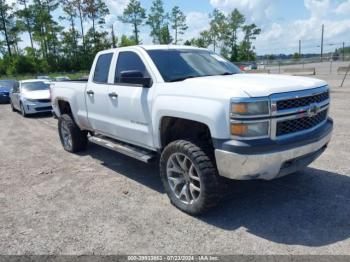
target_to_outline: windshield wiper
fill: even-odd
[[[225,72],[221,74],[218,75],[224,75],[222,76],[227,75],[233,75],[237,73]]]

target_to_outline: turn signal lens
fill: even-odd
[[[233,104],[232,107],[232,112],[238,113],[239,114],[243,114],[247,113],[247,103],[236,103],[238,104]]]
[[[269,121],[261,121],[263,122],[259,122],[239,123],[231,123],[230,130],[231,128],[231,133],[233,136],[244,137],[250,137],[248,138],[257,137],[255,138],[262,137],[267,137],[269,134]]]
[[[232,135],[241,136],[247,133],[247,125],[243,124],[231,124],[231,133]]]

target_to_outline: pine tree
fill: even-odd
[[[13,6],[8,5],[5,0],[0,0],[0,30],[4,35],[8,54],[11,58],[12,54],[11,47],[10,34],[10,30],[14,27],[14,23]]]
[[[153,39],[153,43],[157,43],[161,44],[162,42],[162,31],[167,24],[168,14],[165,13],[162,0],[154,0],[150,9],[150,11],[146,24],[147,24],[151,27],[151,31],[150,35]]]
[[[141,7],[140,1],[136,0],[130,0],[129,4],[127,6],[124,10],[123,15],[119,17],[119,20],[124,23],[127,23],[132,24],[133,28],[134,37],[137,44],[140,44],[139,33],[139,27],[143,24],[145,19],[146,19],[146,11],[145,9]]]
[[[178,39],[178,35],[183,35],[184,33],[188,28],[187,24],[186,23],[186,17],[183,12],[182,12],[178,6],[175,6],[172,10],[170,20],[172,24],[171,25],[172,29],[176,30],[175,31],[175,36],[174,41],[175,45],[177,44],[180,39]]]

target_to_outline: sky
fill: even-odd
[[[268,54],[293,53],[298,52],[299,39],[301,42],[301,49],[302,53],[320,53],[321,31],[322,23],[325,27],[324,40],[324,51],[328,52],[340,47],[344,41],[346,45],[350,46],[350,0],[163,0],[166,11],[170,12],[173,6],[178,5],[186,15],[189,28],[182,38],[185,40],[198,36],[199,32],[208,28],[209,24],[209,19],[208,15],[215,7],[227,14],[235,8],[245,15],[247,23],[255,23],[263,30],[254,43],[258,55]],[[118,21],[118,16],[121,15],[129,0],[104,0],[110,10],[110,14],[106,18],[107,23],[104,28],[109,27],[113,24],[116,32],[119,36],[123,34],[131,35],[133,31],[131,27]],[[141,37],[143,44],[152,44],[152,40],[149,36],[149,26],[142,26],[141,31]],[[151,6],[152,0],[141,0],[141,5],[147,9]],[[28,45],[28,36],[23,34],[21,46]],[[61,15],[61,11],[57,10],[54,15],[55,19]],[[91,26],[87,20],[85,27]]]

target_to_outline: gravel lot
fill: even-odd
[[[333,100],[331,114],[335,121],[334,137],[327,151],[306,170],[297,174],[270,182],[232,182],[231,191],[221,206],[201,217],[191,217],[179,211],[170,204],[162,188],[156,164],[148,165],[95,145],[90,145],[88,151],[78,155],[69,154],[61,147],[57,132],[57,121],[49,116],[42,116],[26,118],[11,112],[9,105],[0,105],[0,254],[346,254],[350,255],[350,121],[349,114],[350,84],[345,89],[333,88],[332,93]]]

